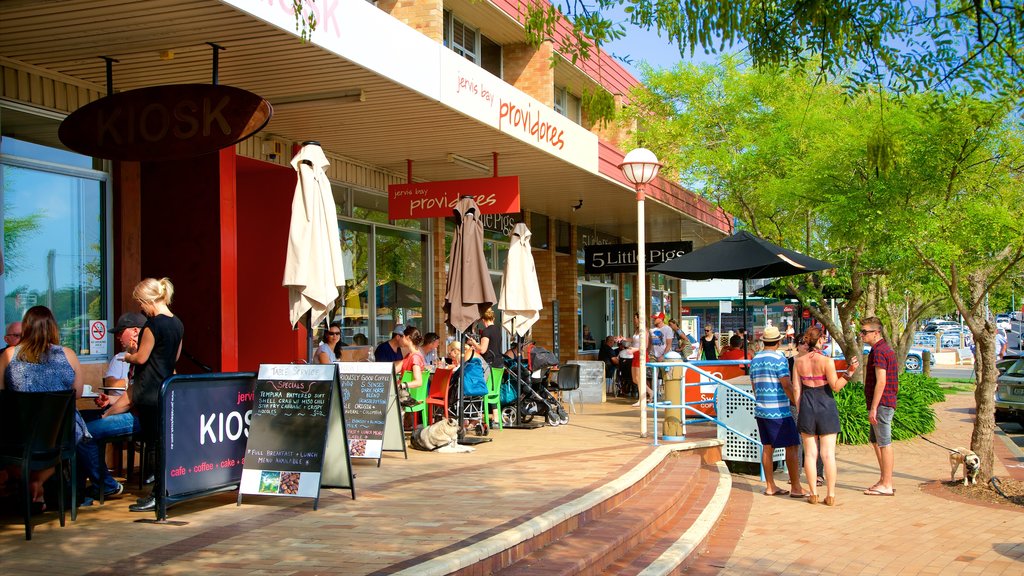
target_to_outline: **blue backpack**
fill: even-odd
[[[466,397],[473,397],[484,396],[488,393],[485,375],[485,365],[482,359],[477,355],[464,363],[462,371],[462,379],[463,395]]]

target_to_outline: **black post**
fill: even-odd
[[[744,359],[748,359],[748,351],[747,319],[747,279],[745,276],[742,280],[742,295],[743,317],[743,322],[744,334],[743,341]]]
[[[107,96],[113,95],[113,82],[112,67],[113,63],[118,63],[119,60],[112,58],[104,56],[99,57],[105,61],[106,75],[106,80]]]
[[[219,52],[227,49],[213,42],[208,42],[206,43],[212,47],[212,84],[217,85],[219,81]]]

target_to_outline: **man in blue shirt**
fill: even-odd
[[[790,408],[792,393],[790,375],[787,358],[778,350],[782,337],[778,327],[768,325],[761,336],[765,348],[753,358],[750,364],[750,374],[755,400],[755,415],[760,439],[763,445],[762,462],[766,483],[765,495],[789,495],[795,499],[806,496],[799,478],[798,449],[800,438]],[[784,447],[790,482],[790,490],[780,489],[773,479],[773,454],[776,447]]]

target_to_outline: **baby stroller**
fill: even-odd
[[[552,352],[532,342],[523,347],[524,356],[519,362],[514,358],[505,358],[506,368],[502,384],[508,383],[514,391],[518,381],[520,392],[520,401],[502,405],[502,418],[504,424],[512,425],[520,423],[528,423],[536,416],[543,417],[551,427],[568,423],[569,419],[568,414],[558,400],[547,388],[548,375],[552,367],[558,366],[557,358]],[[520,415],[516,404],[521,404],[522,410]]]
[[[458,386],[451,386],[449,390],[448,415],[451,419],[459,420],[458,407],[459,386],[462,389],[462,421],[465,429],[474,429],[477,435],[486,436],[489,432],[486,416],[483,412],[483,397],[487,392],[485,376],[489,368],[480,356],[474,356],[462,363],[453,379],[458,379]]]

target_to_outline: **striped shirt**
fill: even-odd
[[[865,377],[865,393],[867,408],[870,410],[876,385],[876,368],[883,368],[886,373],[886,381],[879,405],[896,408],[899,384],[898,379],[898,363],[895,353],[884,339],[878,341],[872,348],[869,354]]]
[[[750,375],[756,400],[755,411],[755,417],[769,419],[791,418],[790,402],[779,380],[790,376],[788,361],[782,353],[776,350],[763,350],[754,357],[750,364]]]

